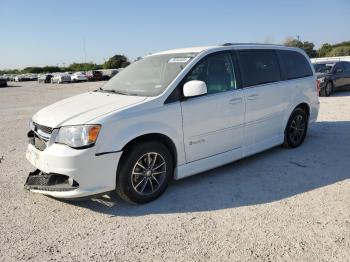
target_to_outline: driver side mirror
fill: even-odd
[[[207,87],[205,82],[196,80],[192,80],[184,84],[183,89],[184,98],[185,97],[193,97],[203,95],[207,93]]]

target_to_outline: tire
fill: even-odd
[[[324,89],[325,95],[326,97],[327,95],[327,97],[331,95],[333,91],[333,84],[330,82],[329,81]]]
[[[308,117],[305,111],[306,110],[304,110],[300,108],[296,108],[292,113],[289,119],[285,130],[284,139],[284,147],[289,148],[295,148],[299,146],[303,143],[307,133],[308,123]]]
[[[168,149],[163,144],[156,142],[146,142],[136,145],[124,153],[121,160],[120,169],[118,166],[117,177],[116,191],[120,197],[128,202],[142,204],[152,201],[159,197],[166,189],[171,178],[173,177],[174,165],[172,156]]]

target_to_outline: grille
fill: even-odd
[[[31,185],[46,186],[49,184],[51,176],[46,174],[40,174],[42,175],[37,175],[29,176],[26,183],[27,185]]]
[[[45,126],[35,123],[34,122],[35,130],[36,131],[40,131],[38,130],[42,131],[42,132],[47,134],[51,134],[53,130],[54,129],[46,126]]]
[[[80,186],[79,185],[74,179],[72,184],[69,183],[69,177],[65,175],[57,174],[48,174],[44,173],[39,170],[36,170],[36,171],[29,173],[29,175],[24,186],[27,190],[34,189],[48,191],[67,191],[76,189]]]

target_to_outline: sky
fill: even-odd
[[[106,0],[55,0],[0,0],[0,69],[50,65],[68,66],[72,62],[87,62],[102,63],[114,54],[125,54],[130,60],[155,52],[169,49],[196,46],[216,45],[231,42],[258,42],[281,43],[288,36],[294,37],[299,36],[301,41],[312,41],[318,47],[323,43],[333,43],[350,40],[350,0],[297,0],[291,1],[275,0],[220,0],[213,1],[199,0],[149,0],[145,1],[139,0],[118,1]]]

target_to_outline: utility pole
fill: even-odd
[[[86,45],[85,36],[83,39],[83,47],[84,59],[84,63],[86,63]]]
[[[300,35],[298,35],[296,36],[298,41],[300,41]]]

